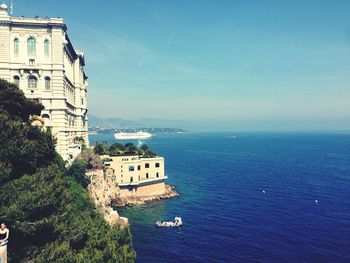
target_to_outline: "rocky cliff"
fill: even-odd
[[[111,207],[112,200],[119,199],[119,188],[116,182],[112,172],[108,170],[105,172],[101,169],[94,169],[86,172],[86,174],[90,179],[90,183],[88,186],[88,190],[91,196],[97,207],[103,215],[106,221],[111,225],[115,224],[119,224],[123,227],[128,225],[128,219],[124,217],[120,217],[117,211]]]

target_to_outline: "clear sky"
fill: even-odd
[[[75,48],[85,52],[87,65],[86,69],[89,77],[89,112],[101,117],[118,117],[131,120],[145,117],[186,121],[199,130],[350,130],[350,1],[302,0],[255,0],[236,1],[232,0],[174,0],[92,1],[14,0],[14,16],[63,17],[68,27],[68,32]]]

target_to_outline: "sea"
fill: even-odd
[[[118,210],[119,214],[129,218],[134,247],[137,253],[137,262],[305,262],[350,262],[350,133],[235,133],[204,133],[160,134],[144,141],[161,156],[165,157],[168,184],[173,185],[180,194],[177,198],[159,201],[154,203],[123,208]],[[156,220],[173,220],[176,215],[182,217],[183,225],[180,229],[164,229],[155,227]],[[112,134],[90,135],[90,142],[107,140],[111,143],[116,142]]]

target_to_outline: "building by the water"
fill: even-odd
[[[119,187],[122,196],[131,199],[135,199],[148,198],[154,196],[159,196],[165,194],[166,190],[165,181],[167,177],[165,173],[164,157],[143,158],[137,155],[125,156],[111,156],[105,155],[100,157],[104,160],[104,164],[106,168],[110,168],[115,176],[115,180]]]
[[[0,78],[17,84],[27,98],[41,102],[45,108],[41,114],[46,126],[51,128],[53,136],[57,139],[56,149],[66,161],[73,158],[80,152],[81,145],[76,138],[82,137],[88,147],[87,99],[87,77],[84,71],[85,61],[83,53],[76,50],[73,46],[67,34],[67,27],[62,18],[34,18],[14,17],[9,14],[6,4],[1,4],[0,9]]]

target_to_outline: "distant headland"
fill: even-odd
[[[103,118],[95,116],[96,115],[89,114],[89,133],[111,133],[116,131],[121,132],[133,132],[141,130],[147,132],[154,134],[163,133],[188,133],[189,131],[181,127],[185,124],[183,124],[182,121],[178,121],[158,119],[152,119],[148,118],[142,119],[135,121],[127,120],[120,118]]]

